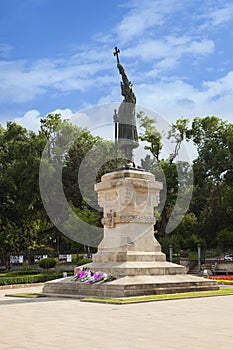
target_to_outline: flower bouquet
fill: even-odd
[[[115,279],[112,275],[99,271],[95,272],[87,268],[83,268],[83,269],[78,268],[76,271],[76,273],[72,280],[75,281],[77,281],[83,283],[88,283],[93,284],[99,282],[97,283],[101,283],[111,281]]]

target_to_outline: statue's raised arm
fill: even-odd
[[[121,88],[121,93],[125,98],[125,102],[127,102],[131,103],[136,104],[136,97],[133,91],[131,82],[129,81],[127,76],[123,67],[119,62],[117,65],[118,70],[122,77]]]

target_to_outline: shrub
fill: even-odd
[[[78,266],[84,265],[88,263],[92,262],[92,259],[88,258],[86,258],[78,260],[77,265]]]
[[[56,265],[56,260],[55,258],[51,258],[50,257],[40,260],[38,264],[39,266],[40,267],[47,270],[48,273],[48,269],[51,268],[55,267]]]
[[[229,250],[233,250],[233,231],[228,229],[229,228],[225,228],[218,232],[216,238],[218,245],[223,251]]]
[[[52,273],[48,274],[43,274],[31,275],[23,276],[5,277],[1,277],[0,280],[0,285],[5,285],[20,284],[39,283],[44,282],[55,279],[60,278],[63,276],[62,273]]]
[[[6,278],[7,277],[23,276],[30,275],[35,275],[40,273],[39,271],[35,270],[21,270],[17,271],[13,271],[7,272],[4,274]]]

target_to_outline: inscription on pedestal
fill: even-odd
[[[111,212],[107,214],[107,216],[102,219],[102,224],[107,226],[110,227],[115,227],[116,224],[123,223],[138,223],[155,224],[155,219],[153,216],[139,215],[126,215],[116,216],[116,213]]]

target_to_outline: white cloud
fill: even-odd
[[[21,103],[30,101],[39,96],[46,93],[50,89],[56,90],[62,92],[77,90],[78,91],[85,91],[89,89],[97,83],[101,86],[109,84],[112,80],[106,74],[106,72],[111,65],[112,68],[112,63],[109,55],[109,64],[106,58],[106,52],[101,56],[103,60],[96,61],[93,59],[98,55],[92,50],[89,51],[90,55],[86,52],[80,52],[80,61],[78,54],[71,56],[67,60],[61,59],[48,59],[38,60],[30,64],[27,60],[9,61],[0,61],[0,74],[1,78],[0,93],[0,102],[13,103]],[[90,58],[86,62],[82,62],[85,55]],[[104,70],[104,76],[97,77]],[[103,61],[106,63],[103,66]]]
[[[213,53],[215,45],[213,40],[204,39],[203,40],[197,41],[195,40],[190,42],[186,50],[184,50],[184,52],[199,55],[204,55]]]
[[[229,72],[228,74],[221,78],[214,81],[205,81],[201,89],[195,88],[190,84],[178,79],[171,81],[164,81],[157,84],[151,85],[142,84],[135,87],[139,105],[146,106],[155,110],[158,114],[162,115],[169,120],[173,121],[182,116],[187,117],[191,119],[196,116],[216,115],[222,118],[232,122],[233,98],[233,72]]]
[[[171,35],[159,40],[145,39],[140,41],[134,46],[132,46],[124,51],[124,57],[133,58],[135,57],[145,64],[144,65],[146,70],[143,74],[137,73],[137,81],[140,76],[146,83],[146,78],[156,77],[160,73],[168,74],[178,63],[182,62],[183,57],[191,56],[194,63],[197,59],[210,54],[214,52],[215,45],[212,40],[205,39],[195,40],[191,37],[187,36],[183,36],[179,37]],[[152,68],[150,65],[152,62]]]
[[[49,113],[54,114],[60,114],[62,120],[71,118],[73,115],[73,113],[71,109],[67,108],[68,109],[57,109]]]
[[[37,110],[28,110],[22,117],[18,117],[14,119],[15,122],[29,130],[36,132],[39,130],[40,126],[40,119],[45,116],[41,116],[41,113]],[[73,110],[66,108],[68,109],[57,109],[46,114],[60,114],[62,120],[67,119],[71,119],[75,114],[71,111]]]
[[[172,2],[169,0],[160,1],[156,0],[150,1],[152,0],[136,1],[132,1],[123,6],[129,8],[129,12],[124,16],[120,23],[116,26],[115,31],[116,34],[119,38],[119,42],[124,43],[128,42],[140,36],[140,37],[153,27],[163,25],[166,20],[166,16],[171,12],[178,9],[180,1],[174,0]]]
[[[32,100],[36,96],[41,94],[45,91],[41,84],[42,76],[39,76],[39,72],[31,71],[27,70],[27,62],[22,60],[16,61],[0,61],[0,74],[1,78],[0,91],[0,102],[23,102]]]
[[[199,41],[191,39],[192,37],[185,36],[179,37],[173,36],[169,36],[159,40],[151,40],[153,39],[146,40],[142,40],[136,45],[124,51],[124,56],[129,57],[140,57],[144,61],[149,61],[157,59],[165,59],[169,58],[175,61],[177,59],[181,58],[184,54],[203,55],[212,53],[214,49],[214,44],[213,40],[201,39]]]
[[[217,26],[222,25],[232,20],[233,18],[233,5],[232,3],[228,3],[224,6],[222,6],[222,7],[212,11],[210,11],[209,17],[211,20],[212,25]]]
[[[24,127],[28,130],[34,131],[38,131],[40,126],[40,121],[41,115],[40,117],[40,112],[36,110],[30,110],[25,113],[23,117],[19,117],[14,120],[15,122]]]
[[[233,95],[233,71],[232,71],[230,72],[229,72],[223,77],[215,81],[204,81],[203,84],[204,86],[207,90],[210,97],[211,98],[217,98],[221,96],[219,95],[225,96],[229,95]]]
[[[140,12],[135,12],[131,13],[131,15],[125,17],[117,27],[116,31],[119,37],[120,41],[124,43],[129,41],[142,34],[143,34],[143,32],[156,24],[162,24],[162,17],[154,12],[150,11],[150,9],[144,9],[144,11]]]
[[[86,113],[82,112],[78,112],[76,113],[75,113],[71,116],[70,116],[69,120],[72,124],[77,126],[81,128],[86,128],[90,127],[92,123],[91,122],[90,118]]]

